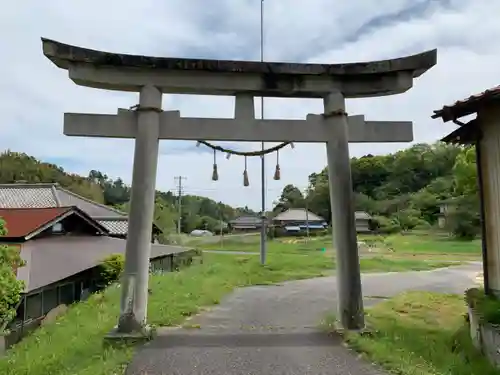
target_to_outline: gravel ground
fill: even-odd
[[[126,375],[158,375],[162,374],[195,375],[251,375],[382,375],[384,372],[358,358],[356,354],[343,346],[339,337],[328,336],[317,328],[320,321],[329,312],[334,311],[336,304],[336,283],[335,276],[283,283],[279,285],[250,287],[237,290],[214,308],[193,318],[189,323],[200,328],[185,329],[161,329],[157,338],[140,349],[126,371]],[[408,290],[422,290],[451,293],[461,293],[473,284],[482,267],[479,262],[445,269],[418,272],[363,274],[363,290],[365,298],[365,307],[381,301],[380,297],[389,297]]]

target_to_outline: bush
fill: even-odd
[[[21,294],[24,288],[24,282],[17,280],[15,269],[23,266],[24,264],[20,256],[20,252],[17,248],[0,245],[0,328],[5,327],[15,316],[17,306],[21,299]],[[4,236],[7,232],[4,225],[4,221],[0,219],[0,235]]]
[[[466,240],[473,240],[480,233],[480,216],[476,206],[475,202],[470,202],[464,199],[464,200],[457,204],[455,208],[449,211],[446,220],[446,229],[456,237],[456,238]]]
[[[382,216],[374,216],[370,222],[370,229],[377,232],[381,233],[385,233],[387,234],[400,232],[401,228],[399,222],[396,220]]]
[[[102,279],[106,284],[110,284],[118,280],[121,276],[124,270],[125,259],[123,254],[111,254],[103,260],[99,267],[100,274]]]

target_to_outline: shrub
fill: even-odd
[[[20,256],[18,248],[0,245],[0,328],[2,328],[10,322],[15,317],[17,305],[21,299],[21,294],[24,288],[24,282],[17,280],[16,269],[25,265]],[[4,221],[0,219],[0,235],[4,236],[7,232],[4,225]]]
[[[107,284],[113,283],[119,279],[124,271],[125,259],[123,254],[111,254],[103,260],[99,267],[100,274],[103,281]]]
[[[374,216],[370,222],[370,229],[380,233],[385,233],[387,234],[400,232],[401,228],[399,222],[393,219],[382,216]]]
[[[476,202],[463,199],[458,203],[456,204],[455,208],[449,211],[446,220],[446,229],[450,232],[457,238],[465,240],[472,240],[480,233],[480,216],[478,211]]]

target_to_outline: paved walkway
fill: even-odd
[[[191,323],[200,325],[201,329],[161,329],[157,338],[140,349],[127,370],[126,375],[158,375],[162,374],[183,375],[331,375],[382,375],[384,372],[359,359],[357,355],[343,346],[339,337],[329,337],[316,328],[327,312],[334,310],[336,303],[336,281],[334,277],[289,282],[274,286],[262,286],[239,289],[229,296],[213,309],[194,318]],[[441,292],[460,293],[475,283],[476,274],[482,270],[478,263],[431,271],[399,273],[369,274],[362,276],[366,307],[375,303],[383,296],[392,296],[406,290],[425,290]]]

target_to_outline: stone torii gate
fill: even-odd
[[[151,226],[153,218],[159,139],[287,142],[326,142],[332,215],[334,244],[337,254],[337,269],[339,320],[343,329],[359,329],[364,327],[364,320],[358,249],[356,236],[348,142],[409,142],[413,140],[412,122],[391,122],[365,121],[363,116],[347,116],[345,109],[345,98],[358,98],[404,93],[412,87],[414,79],[436,64],[436,50],[397,59],[349,64],[306,64],[149,57],[102,52],[65,44],[42,38],[43,52],[57,67],[68,70],[69,76],[77,85],[110,90],[139,92],[139,104],[135,110],[119,109],[117,115],[66,113],[64,119],[64,134],[71,136],[125,138],[135,138],[135,146],[130,213],[120,318],[115,333],[122,336],[147,334],[146,325]],[[179,111],[162,111],[162,93],[217,95],[235,96],[235,119],[181,118]],[[255,120],[253,100],[255,96],[273,97],[320,98],[324,100],[324,115],[307,115],[306,120]]]

